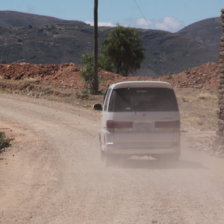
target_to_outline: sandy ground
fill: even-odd
[[[78,108],[60,103],[18,96],[0,95],[0,127],[11,135],[16,137],[12,147],[0,155],[0,223],[5,224],[72,224],[76,223],[85,224],[166,224],[209,224],[213,223],[224,224],[224,163],[223,159],[215,157],[203,152],[205,146],[201,145],[203,151],[193,150],[193,146],[198,144],[197,138],[200,133],[195,129],[193,133],[185,130],[182,135],[182,155],[180,161],[175,164],[163,164],[156,161],[140,160],[127,161],[120,167],[107,167],[101,162],[98,143],[99,113]],[[209,135],[213,133],[205,132]]]

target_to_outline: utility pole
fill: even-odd
[[[96,94],[98,93],[98,84],[99,86],[98,81],[98,0],[94,0],[94,69],[93,86],[93,93]]]
[[[223,153],[224,153],[224,7],[221,12],[222,13],[221,16],[223,32],[221,39],[220,48],[219,69],[220,68],[219,82],[218,101],[219,106],[218,119],[218,132],[217,130],[218,138],[218,144],[219,144],[218,148],[218,152]]]

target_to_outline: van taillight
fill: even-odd
[[[107,130],[112,131],[116,129],[129,129],[133,128],[133,122],[127,121],[119,121],[107,120],[106,125]]]
[[[179,129],[180,127],[180,122],[179,120],[177,121],[159,121],[155,122],[155,128],[168,129]]]

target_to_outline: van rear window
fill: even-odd
[[[146,87],[144,88],[126,88],[114,89],[112,93],[109,105],[109,107],[108,111],[113,112],[118,112],[139,111],[178,111],[178,107],[177,102],[174,91],[172,89],[166,88],[157,88],[153,87],[153,88]]]

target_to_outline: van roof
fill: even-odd
[[[109,88],[115,89],[120,88],[137,87],[150,87],[167,88],[171,88],[172,90],[172,87],[170,83],[161,81],[122,81],[124,82],[119,82],[112,84]]]

